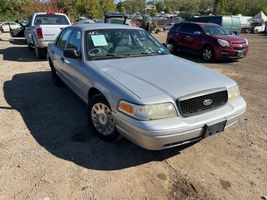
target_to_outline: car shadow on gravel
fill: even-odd
[[[26,43],[25,39],[21,38],[10,38],[10,43],[16,45],[26,45]]]
[[[30,51],[27,46],[13,46],[15,47],[11,47],[4,49],[0,49],[0,54],[4,55],[3,56],[3,60],[9,61],[26,62],[33,62],[44,61],[42,60],[38,60],[34,55],[34,51]]]
[[[24,121],[35,140],[48,151],[59,158],[71,161],[83,167],[98,170],[116,170],[135,166],[152,161],[162,161],[178,154],[184,148],[191,145],[169,149],[162,151],[147,151],[123,139],[115,144],[105,142],[99,139],[94,135],[93,130],[88,127],[87,118],[86,105],[71,92],[67,87],[63,88],[54,87],[50,78],[50,72],[33,72],[31,73],[25,73],[14,75],[12,79],[4,83],[4,92],[5,98],[9,105],[20,113]]]
[[[181,52],[174,54],[174,55],[178,57],[183,58],[190,61],[201,64],[210,64],[207,62],[202,59],[201,60],[201,56],[195,54],[191,54],[186,52]],[[238,60],[216,60],[209,63],[211,64],[213,63],[218,64],[227,64],[231,63],[238,62]]]

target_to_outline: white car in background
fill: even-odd
[[[11,31],[10,30],[9,26],[9,22],[5,21],[6,22],[0,22],[0,33],[7,32]]]
[[[256,26],[254,29],[254,33],[260,33],[265,31],[265,24],[264,23],[260,26]]]

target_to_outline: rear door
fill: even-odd
[[[177,45],[184,49],[181,50],[195,51],[199,50],[201,47],[201,40],[203,36],[202,31],[202,30],[197,24],[193,24],[187,23],[189,24],[183,24],[183,25],[179,30],[179,41]]]

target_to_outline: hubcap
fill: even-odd
[[[104,135],[108,135],[112,133],[115,129],[115,119],[112,115],[111,111],[109,107],[102,103],[97,103],[92,107],[91,114],[91,118],[94,126],[97,130],[100,133]]]
[[[203,58],[208,61],[209,60],[212,58],[212,51],[209,49],[205,49],[203,52]]]

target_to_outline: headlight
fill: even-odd
[[[236,85],[234,86],[229,88],[228,91],[228,100],[232,100],[235,99],[235,98],[240,96],[240,93],[238,85]]]
[[[249,44],[247,39],[245,39],[246,43],[247,46]]]
[[[229,46],[230,46],[229,42],[225,40],[219,39],[218,38],[218,43],[222,46],[224,47]]]
[[[177,116],[177,114],[173,104],[171,103],[165,103],[146,105],[137,105],[121,100],[118,106],[118,110],[130,116],[139,120],[154,120],[158,119],[169,118]]]

